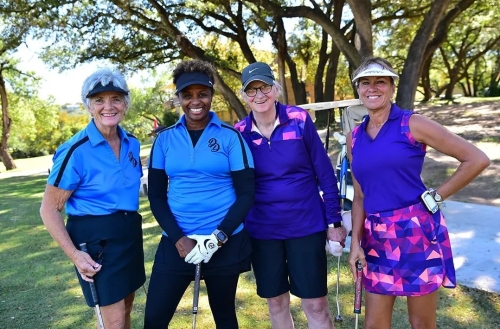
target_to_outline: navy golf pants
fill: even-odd
[[[186,289],[194,279],[194,275],[184,275],[165,273],[153,270],[149,286],[146,304],[145,314],[144,329],[163,329],[167,328]],[[227,275],[213,275],[204,277],[206,287],[210,306],[217,329],[238,329],[235,306],[235,298],[237,285],[240,273]],[[206,312],[207,310],[199,310],[199,312]]]

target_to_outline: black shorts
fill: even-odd
[[[263,240],[251,238],[253,252],[252,255],[252,266],[256,278],[257,288],[257,294],[263,298],[270,298],[278,296],[289,291],[294,295],[300,298],[319,298],[327,295],[327,261],[325,247],[326,235],[326,231],[322,231],[305,237],[283,240]]]
[[[142,216],[136,212],[119,211],[110,215],[98,216],[69,216],[66,226],[68,232],[76,248],[80,249],[80,243],[86,243],[89,255],[96,261],[102,264],[102,268],[93,278],[99,300],[99,306],[105,306],[113,304],[123,299],[144,284],[146,278],[145,274],[142,227]],[[87,303],[91,308],[95,306],[91,294],[89,282],[82,280],[80,274],[76,272]]]
[[[218,250],[213,255],[208,263],[202,263],[202,276],[207,275],[228,275],[251,271],[251,258],[250,260],[251,248],[248,233],[244,228],[241,231],[229,237],[228,241]],[[157,272],[181,275],[193,276],[195,272],[195,265],[185,262],[184,258],[181,258],[175,245],[168,237],[162,236],[156,253],[152,271]]]

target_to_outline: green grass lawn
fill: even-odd
[[[39,216],[39,208],[47,175],[29,176],[0,178],[0,329],[79,328],[95,329],[92,309],[87,307],[81,293],[74,270],[70,262],[52,239],[45,229]],[[438,314],[438,327],[453,329],[486,329],[500,328],[500,296],[462,286],[453,290],[441,289]],[[242,275],[239,283],[236,301],[240,328],[270,328],[265,301],[255,294],[254,278],[251,272]],[[160,237],[160,229],[151,214],[147,200],[142,197],[140,211],[144,219],[143,227],[146,270],[149,277],[156,247]],[[354,328],[353,303],[353,284],[346,265],[346,254],[342,258],[340,293],[341,312],[345,322],[336,324],[337,328]],[[192,289],[190,287],[182,300],[170,328],[191,328]],[[198,328],[214,328],[205,288],[202,282],[200,301],[200,309],[197,319]],[[133,315],[133,328],[142,328],[147,286],[146,281],[146,288],[138,290]],[[396,302],[393,323],[393,328],[409,328],[406,318],[406,304],[404,298]],[[329,256],[329,298],[332,311],[336,315],[335,297],[336,260]],[[292,299],[292,310],[297,328],[308,328],[298,299]],[[360,325],[362,329],[363,316],[360,316]]]

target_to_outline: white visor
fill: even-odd
[[[391,77],[395,80],[396,80],[400,77],[398,75],[392,72],[385,68],[381,65],[376,63],[371,63],[361,72],[355,76],[352,80],[353,83],[357,81],[358,79],[362,77],[379,76],[387,76]]]

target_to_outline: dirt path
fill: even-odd
[[[470,184],[450,198],[450,200],[500,206],[500,102],[484,102],[461,105],[451,105],[427,107],[423,105],[416,110],[440,123],[450,130],[474,144],[486,153],[491,160],[491,165],[478,177]],[[428,185],[435,186],[443,182],[458,165],[458,161],[430,149],[424,165],[423,179]]]
[[[414,110],[438,122],[451,131],[471,142],[485,152],[491,160],[491,165],[469,185],[451,197],[450,200],[489,205],[500,206],[500,102],[484,102],[461,105],[425,106],[419,106]],[[422,176],[427,186],[437,186],[447,179],[459,164],[455,159],[439,153],[432,149],[428,149]],[[332,163],[336,162],[338,151],[333,150]],[[333,145],[337,141],[332,140]]]

